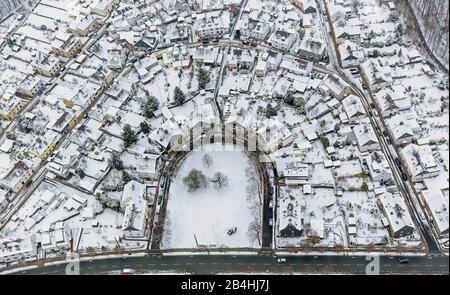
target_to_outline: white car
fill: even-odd
[[[277,261],[279,263],[286,263],[286,258],[278,258]]]

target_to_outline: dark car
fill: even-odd
[[[33,182],[32,180],[28,180],[26,184],[25,184],[27,188],[30,187]]]
[[[394,160],[396,165],[399,166],[401,166],[401,162],[398,158],[394,158],[396,159]]]
[[[401,176],[403,181],[407,181],[408,179],[407,175],[402,171],[401,172]]]
[[[409,259],[410,258],[404,257],[400,257],[399,259],[399,263],[402,264],[408,264],[410,262]]]

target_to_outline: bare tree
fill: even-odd
[[[205,154],[202,158],[203,165],[207,168],[211,167],[213,165],[213,161],[212,157],[208,154]]]
[[[247,195],[247,199],[248,201],[252,201],[256,199],[258,200],[260,205],[262,205],[262,193],[261,186],[259,181],[259,177],[256,171],[250,166],[246,169],[246,174],[248,181],[246,189]]]
[[[227,176],[224,174],[220,172],[216,172],[210,180],[214,185],[215,188],[217,189],[221,189],[229,185],[229,181]]]
[[[248,229],[247,234],[249,238],[253,241],[257,241],[259,246],[261,246],[261,229],[260,220],[261,219],[257,218],[255,220],[250,223]]]
[[[172,223],[170,218],[169,216],[169,212],[167,209],[166,214],[166,215],[164,223],[164,229],[162,239],[162,243],[168,245],[171,239],[172,235],[172,231],[171,227]]]

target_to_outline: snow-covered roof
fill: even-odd
[[[411,228],[415,228],[415,226],[405,201],[400,193],[394,194],[387,192],[379,196],[379,199],[383,207],[388,220],[391,227],[394,233],[396,233],[407,227]]]

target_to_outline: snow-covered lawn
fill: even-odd
[[[246,174],[246,169],[253,169],[252,164],[244,153],[237,151],[219,151],[215,148],[222,146],[212,145],[208,147],[214,147],[214,151],[195,151],[189,154],[182,165],[171,185],[162,248],[197,248],[195,236],[200,246],[217,247],[259,247],[258,239],[247,233],[250,224],[256,219],[260,220],[261,210],[259,203],[259,197],[257,193],[252,193],[248,199],[247,188],[249,184],[249,179]],[[188,192],[182,180],[193,169],[202,170],[206,177],[211,178],[215,172],[222,172],[228,177],[229,185],[219,190],[215,189],[210,183],[209,187],[195,192]],[[214,163],[209,167],[205,166],[202,159],[205,154],[209,154]],[[231,236],[227,234],[228,229],[237,227],[237,231]]]

